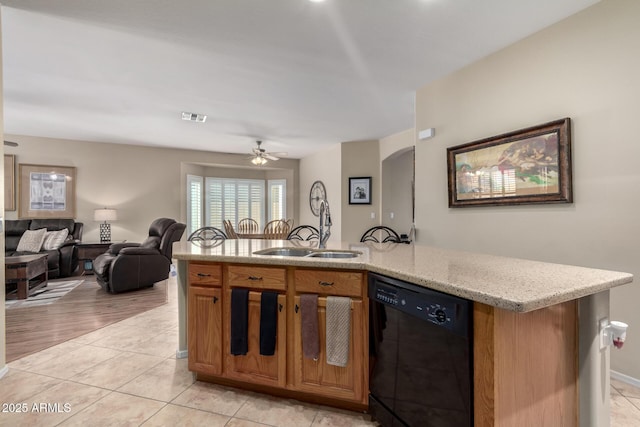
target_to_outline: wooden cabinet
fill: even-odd
[[[225,377],[252,383],[281,387],[286,387],[286,335],[287,331],[286,318],[286,295],[282,294],[278,295],[277,334],[276,343],[276,350],[274,355],[260,355],[260,324],[261,292],[249,291],[248,306],[248,353],[244,355],[231,355],[230,350],[230,322],[226,322],[225,329],[224,351],[225,355]],[[230,319],[231,313],[230,303],[232,290],[228,289],[225,295],[225,319]]]
[[[319,395],[366,404],[368,392],[368,309],[363,300],[366,294],[365,276],[362,272],[306,270],[295,270],[295,288],[293,329],[294,339],[294,348],[292,352],[294,366],[293,385],[295,389]],[[328,364],[326,360],[326,297],[333,295],[352,297],[351,306],[349,356],[346,367],[340,367]],[[317,361],[303,357],[302,340],[302,317],[300,307],[300,296],[304,293],[319,294],[317,311],[320,345],[320,352]]]
[[[286,396],[317,401],[319,396],[338,405],[360,409],[366,407],[368,391],[368,303],[366,299],[366,275],[359,271],[337,271],[278,266],[203,263],[191,262],[188,269],[188,337],[189,369],[198,374],[200,379],[262,390],[270,390]],[[346,368],[327,364],[325,353],[327,296],[350,296],[351,302],[349,357]],[[318,294],[318,318],[320,345],[320,358],[316,361],[303,358],[300,304],[300,295],[306,293]],[[231,355],[231,301],[234,288],[248,289],[248,351],[246,355]],[[260,354],[260,328],[261,294],[268,291],[278,293],[276,354],[269,356]]]
[[[188,310],[188,366],[191,371],[212,375],[222,374],[222,348],[223,338],[222,331],[223,311],[222,296],[221,265],[194,264],[194,263],[189,265]]]
[[[286,315],[286,269],[281,267],[246,266],[240,265],[228,265],[225,296],[225,319],[231,319],[231,293],[233,288],[242,288],[250,290],[248,300],[248,353],[244,355],[234,355],[230,354],[231,330],[230,321],[226,322],[224,331],[225,377],[251,383],[279,387],[286,387],[286,336],[287,332]],[[279,292],[278,302],[276,350],[274,355],[260,355],[260,329],[261,293],[267,291]]]

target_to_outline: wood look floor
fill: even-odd
[[[157,307],[167,303],[167,281],[156,283],[153,287],[137,291],[118,294],[108,294],[97,284],[93,276],[85,276],[84,282],[55,303],[41,306],[9,309],[5,310],[6,322],[6,361],[10,362],[52,346]]]

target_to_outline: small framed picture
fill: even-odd
[[[349,204],[371,204],[371,177],[349,177]]]

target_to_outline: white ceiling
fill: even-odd
[[[290,158],[301,158],[331,144],[355,140],[378,139],[413,127],[415,90],[431,82],[597,2],[597,0],[332,0],[319,3],[301,0],[2,0],[2,19],[5,133],[11,134],[240,153],[250,152],[256,139],[264,140],[267,151],[288,152]],[[180,121],[181,111],[207,114],[205,124]]]

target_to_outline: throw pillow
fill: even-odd
[[[48,250],[55,250],[59,248],[63,245],[67,238],[69,231],[65,227],[61,230],[57,231],[46,231],[44,241],[41,249]]]
[[[22,236],[18,244],[17,249],[18,252],[32,252],[36,253],[39,252],[42,246],[47,230],[46,228],[35,230],[26,230]]]

